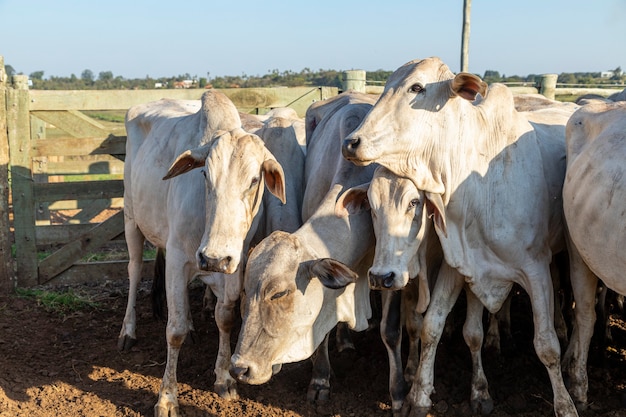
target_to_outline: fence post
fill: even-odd
[[[349,70],[344,72],[344,76],[343,91],[352,90],[360,92],[365,93],[366,75],[366,71],[362,70]]]
[[[7,125],[10,153],[10,171],[14,221],[13,220],[16,252],[17,278],[16,286],[24,287],[30,287],[38,284],[38,263],[35,232],[35,217],[32,166],[32,145],[31,140],[28,81],[28,75],[14,75],[12,88],[7,88]]]
[[[539,93],[543,95],[547,98],[554,100],[555,98],[556,86],[557,82],[558,74],[544,74],[541,79]]]
[[[6,87],[7,77],[4,65],[4,58],[0,55],[0,293],[6,293],[12,291],[14,287],[15,279],[14,267],[11,249],[11,232],[9,218],[9,181],[8,177],[9,155],[9,149],[7,131],[7,104],[6,97],[7,85]]]

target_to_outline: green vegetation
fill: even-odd
[[[90,69],[84,70],[79,77],[73,74],[68,77],[58,76],[51,76],[44,79],[44,71],[35,71],[29,75],[33,89],[56,90],[79,90],[92,89],[96,90],[115,89],[144,89],[165,88],[170,89],[180,87],[180,83],[186,80],[191,80],[191,88],[230,88],[237,87],[246,88],[271,87],[284,86],[288,87],[312,85],[342,87],[343,79],[343,70],[327,70],[321,69],[314,71],[306,67],[301,72],[272,70],[264,75],[252,75],[226,76],[210,78],[208,71],[205,78],[187,73],[168,77],[153,78],[148,75],[144,78],[128,79],[122,76],[116,76],[110,71],[100,72],[97,77]],[[558,77],[558,82],[570,86],[580,86],[604,84],[609,85],[622,84],[626,82],[626,76],[619,66],[613,70],[607,69],[606,74],[594,72],[561,73]],[[513,75],[507,76],[495,70],[487,70],[482,77],[487,83],[499,82],[512,83],[528,83],[535,84],[539,82],[541,74],[531,74],[524,76]],[[379,69],[375,71],[367,71],[367,80],[373,84],[383,84],[393,71]],[[98,117],[106,121],[123,121],[124,118],[111,120],[100,112]],[[7,74],[12,75],[17,73],[10,65],[6,65]]]
[[[93,301],[74,293],[71,289],[62,292],[50,291],[28,288],[16,288],[16,295],[21,298],[32,299],[36,300],[38,305],[42,306],[47,311],[56,313],[63,315],[87,308],[98,308],[98,304]]]

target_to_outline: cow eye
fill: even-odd
[[[259,177],[254,177],[251,181],[250,188],[254,187],[258,184],[259,180]]]
[[[416,198],[414,199],[412,199],[409,203],[407,211],[411,211],[412,210],[419,206],[420,202],[420,200]]]
[[[270,297],[270,300],[276,300],[285,296],[289,294],[289,290],[283,290],[285,291],[278,292],[274,294]]]
[[[414,84],[409,88],[409,92],[417,94],[420,93],[422,93],[424,90],[423,86],[419,84]]]

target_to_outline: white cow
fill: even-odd
[[[410,180],[398,176],[383,167],[379,167],[375,172],[371,182],[348,190],[339,199],[337,205],[352,213],[355,208],[370,206],[376,240],[376,248],[373,263],[368,272],[371,288],[383,289],[385,291],[403,289],[409,283],[419,282],[418,301],[415,306],[415,313],[407,317],[415,321],[409,326],[421,329],[421,315],[426,309],[429,302],[430,290],[443,261],[441,246],[433,225],[428,216],[433,214],[433,208],[425,192],[418,190]],[[480,412],[484,415],[493,411],[493,402],[488,390],[488,384],[482,364],[481,352],[483,341],[483,307],[481,303],[471,291],[467,291],[467,313],[463,331],[464,338],[470,350],[473,367],[473,374],[471,390],[471,404],[473,412]],[[410,352],[405,375],[409,381],[413,378],[418,362],[418,352]]]
[[[313,208],[312,201],[320,200],[316,211],[304,212],[305,223],[295,233],[273,232],[251,251],[245,273],[242,326],[235,352],[231,359],[231,373],[240,381],[252,384],[260,384],[269,380],[273,370],[282,364],[303,360],[314,355],[313,374],[307,395],[308,401],[323,401],[329,398],[330,365],[328,355],[328,333],[340,322],[348,323],[349,327],[356,330],[366,330],[371,312],[367,279],[358,279],[352,268],[365,276],[373,250],[374,239],[370,216],[367,212],[348,217],[337,218],[334,214],[336,197],[348,187],[368,181],[374,169],[357,167],[342,159],[340,142],[356,127],[371,108],[374,101],[371,97],[356,93],[347,92],[327,100],[314,103],[307,112],[307,131],[306,186],[303,206]]]
[[[559,180],[549,175],[555,174],[559,163],[563,164],[564,120],[560,126],[533,122],[515,110],[512,93],[503,85],[495,84],[490,88],[477,76],[466,73],[454,75],[439,58],[409,61],[391,75],[379,100],[363,122],[344,142],[342,150],[346,158],[362,166],[376,162],[400,176],[408,177],[418,189],[429,193],[433,209],[433,219],[446,261],[440,270],[425,318],[421,338],[422,348],[418,372],[404,405],[406,411],[413,415],[428,411],[431,406],[436,348],[447,316],[464,285],[493,313],[499,311],[515,282],[526,290],[531,300],[535,327],[534,345],[539,358],[546,368],[553,388],[555,413],[559,416],[576,416],[577,411],[564,385],[560,365],[560,348],[554,325],[553,289],[550,276],[551,246],[562,237],[562,224],[553,205],[561,205]]]
[[[564,212],[570,240],[569,244],[571,281],[575,302],[575,323],[570,343],[563,360],[563,366],[571,378],[570,390],[575,401],[583,405],[587,403],[588,380],[586,367],[589,347],[596,317],[594,305],[598,278],[610,289],[622,295],[626,294],[625,272],[626,268],[626,225],[626,102],[607,103],[598,101],[584,106],[571,117],[567,125],[567,173],[563,190]]]
[[[216,376],[215,391],[224,398],[237,398],[235,382],[228,372],[230,357],[230,335],[242,282],[240,263],[244,249],[254,231],[265,186],[284,203],[286,196],[284,171],[259,137],[244,131],[237,110],[227,97],[215,91],[208,91],[202,96],[200,109],[189,101],[163,100],[133,107],[127,112],[126,127],[128,136],[125,169],[125,233],[129,251],[129,300],[124,324],[120,333],[120,346],[125,347],[134,337],[134,308],[137,284],[140,280],[143,246],[145,239],[166,250],[166,291],[168,312],[167,335],[168,350],[166,367],[155,412],[158,417],[178,415],[176,367],[180,347],[192,326],[186,285],[195,277],[200,277],[217,295],[216,320],[220,333],[220,342],[215,368]],[[187,175],[180,175],[199,167],[203,168]]]

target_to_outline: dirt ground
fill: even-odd
[[[123,317],[127,291],[127,282],[111,282],[104,284],[72,288],[74,292],[97,302],[97,307],[84,307],[78,311],[64,314],[48,310],[34,299],[0,295],[0,417],[76,416],[151,416],[164,368],[166,347],[163,322],[153,319],[150,305],[149,282],[143,283],[138,300],[138,344],[128,353],[118,353],[116,342]],[[316,407],[306,402],[306,391],[310,376],[310,361],[287,365],[268,383],[261,386],[239,386],[240,400],[224,401],[212,393],[214,360],[217,349],[217,329],[213,320],[203,318],[201,313],[202,287],[194,284],[190,292],[197,335],[195,343],[184,344],[179,362],[179,398],[182,414],[189,417],[210,416],[270,417],[319,416],[371,417],[391,415],[387,385],[388,371],[386,354],[377,329],[353,335],[357,350],[338,353],[331,343],[331,356],[334,370],[330,403]],[[491,416],[552,416],[552,394],[547,374],[532,350],[532,329],[526,295],[517,295],[513,302],[513,343],[499,356],[484,352],[484,362],[496,408]],[[595,341],[590,364],[590,406],[581,416],[626,416],[623,394],[626,382],[626,365],[623,360],[626,337],[623,321],[613,319],[612,324],[614,340],[602,356]],[[471,365],[459,328],[441,342],[437,358],[433,416],[468,416],[472,413],[468,402]]]

